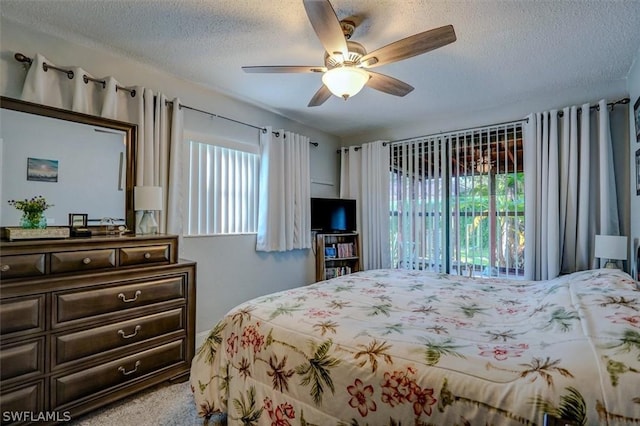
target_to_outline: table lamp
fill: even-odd
[[[155,211],[162,211],[163,199],[162,188],[158,186],[136,186],[134,189],[134,207],[136,211],[143,211],[143,214],[138,225],[137,231],[141,234],[156,234],[158,231],[158,225],[155,216]]]
[[[627,259],[627,236],[600,235],[595,235],[595,251],[594,255],[596,258],[607,259],[607,261],[604,267],[607,268],[619,268],[618,261]]]

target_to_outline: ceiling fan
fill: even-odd
[[[322,79],[323,85],[313,96],[308,105],[310,107],[322,105],[333,94],[346,100],[360,91],[365,85],[385,93],[401,97],[406,95],[414,89],[411,85],[389,76],[371,71],[369,69],[422,54],[456,41],[456,37],[452,24],[416,34],[389,44],[370,53],[359,43],[349,40],[356,27],[355,20],[345,19],[340,22],[329,0],[302,0],[308,17],[325,50],[324,66],[243,66],[243,70],[248,73],[323,73]]]

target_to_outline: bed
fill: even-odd
[[[226,414],[228,424],[277,425],[486,425],[549,424],[553,416],[581,425],[640,424],[640,292],[631,276],[619,270],[600,269],[565,275],[549,281],[517,281],[495,278],[471,278],[418,271],[392,269],[365,271],[261,297],[239,305],[214,327],[192,361],[191,386],[200,415]]]

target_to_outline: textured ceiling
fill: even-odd
[[[323,49],[308,20],[301,0],[1,0],[0,11],[5,17],[81,43],[108,46],[112,51],[277,112],[292,119],[343,137],[369,129],[419,122],[433,115],[468,113],[516,102],[522,98],[625,79],[640,45],[640,0],[600,0],[596,1],[472,0],[450,1],[414,0],[331,0],[339,19],[356,15],[361,22],[351,39],[361,43],[370,51],[406,36],[451,23],[457,34],[457,42],[428,53],[374,69],[411,84],[416,89],[404,98],[387,95],[368,88],[347,101],[332,97],[320,107],[308,108],[307,104],[321,84],[320,74],[245,74],[240,67],[244,65],[323,65]],[[84,66],[80,57],[77,65]]]

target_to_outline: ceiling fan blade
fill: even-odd
[[[311,72],[322,73],[328,70],[323,66],[243,66],[242,69],[247,73],[307,73]]]
[[[414,90],[414,87],[390,76],[370,71],[368,71],[370,78],[366,84],[367,86],[385,93],[397,96],[402,97]]]
[[[361,58],[360,62],[365,68],[375,67],[389,63],[398,61],[428,52],[456,41],[456,37],[454,29],[452,25],[447,25],[410,36],[387,45],[376,50],[368,54]]]
[[[323,84],[321,88],[316,92],[310,101],[308,105],[308,107],[312,107],[321,105],[322,104],[328,99],[331,97],[331,93],[327,87]]]
[[[348,50],[346,41],[339,21],[333,8],[328,0],[304,0],[303,2],[308,18],[318,37],[327,52],[330,56],[340,55],[345,59],[348,55]]]

